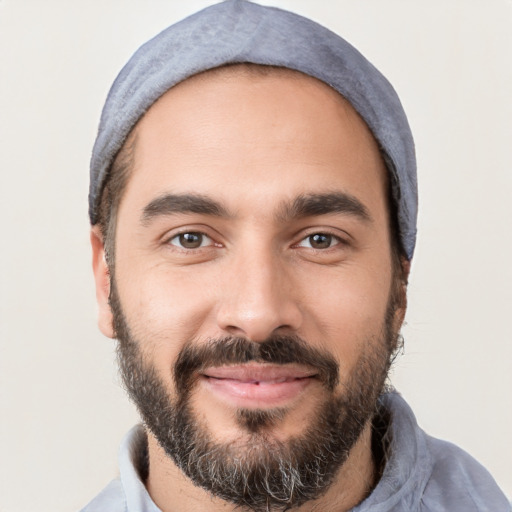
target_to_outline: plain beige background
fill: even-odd
[[[117,474],[116,451],[122,436],[138,418],[118,385],[113,342],[102,337],[96,327],[96,311],[88,242],[87,196],[88,162],[103,101],[114,76],[137,47],[166,26],[209,3],[205,1],[139,0],[0,0],[0,206],[1,210],[0,427],[0,512],[60,512],[79,509]],[[416,138],[419,165],[420,199],[419,239],[411,279],[404,354],[398,361],[391,379],[411,404],[421,424],[429,433],[458,443],[488,467],[508,495],[512,498],[512,399],[512,169],[512,2],[508,0],[276,0],[268,2],[314,18],[351,41],[391,80],[402,99]]]

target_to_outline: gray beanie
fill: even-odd
[[[91,224],[97,224],[101,196],[112,162],[132,128],[157,99],[176,84],[197,73],[231,63],[250,63],[285,67],[302,72],[323,81],[344,96],[364,120],[378,142],[391,178],[393,199],[397,208],[400,239],[407,258],[412,259],[416,238],[417,198],[417,182],[414,143],[407,119],[397,94],[385,77],[352,46],[336,34],[308,19],[280,9],[262,6],[243,0],[227,0],[203,10],[166,29],[141,47],[123,68],[112,86],[103,109],[98,133],[93,150],[90,169],[89,212]]]

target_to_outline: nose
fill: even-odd
[[[254,249],[239,255],[230,267],[229,273],[222,278],[222,288],[217,315],[218,327],[224,332],[231,335],[244,337],[256,342],[265,341],[271,334],[290,334],[296,332],[302,324],[302,314],[293,281],[290,268],[269,250],[265,251]]]

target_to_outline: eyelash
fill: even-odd
[[[198,231],[188,230],[190,231],[183,231],[179,233],[174,234],[172,237],[168,238],[166,243],[173,246],[186,251],[196,250],[203,249],[210,246],[220,246],[220,244],[216,244],[210,236],[205,233]],[[196,247],[186,247],[180,244],[184,241],[180,238],[188,235],[191,236],[193,235],[201,238],[200,246]],[[211,242],[207,245],[203,245],[203,244],[205,238]],[[177,243],[173,243],[174,240],[179,240],[180,245]]]
[[[335,247],[339,245],[347,245],[347,242],[342,238],[327,231],[317,231],[309,234],[302,238],[299,243],[295,244],[295,247],[303,247],[317,251],[326,251]],[[329,243],[328,247],[313,247],[311,243],[313,237],[323,237],[327,238]],[[302,245],[309,240],[309,246]]]
[[[221,244],[215,243],[213,239],[210,236],[203,232],[190,230],[191,231],[184,231],[175,234],[171,237],[167,239],[166,243],[185,251],[196,251],[207,247],[214,246],[221,247]],[[317,251],[327,251],[339,245],[348,245],[347,241],[342,238],[327,231],[316,231],[306,235],[297,243],[292,246],[298,248],[302,247]],[[326,237],[329,244],[328,247],[313,247],[310,240],[314,237]],[[196,247],[188,247],[184,246],[185,240],[182,238],[187,236],[195,236],[200,238],[199,245]],[[211,242],[204,245],[205,239],[209,240]],[[302,245],[309,240],[309,246]],[[177,243],[173,243],[176,239]]]

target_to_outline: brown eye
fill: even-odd
[[[315,233],[303,239],[299,244],[300,247],[304,247],[311,248],[319,250],[323,249],[327,249],[339,243],[339,239],[332,235],[325,233]]]
[[[330,247],[332,242],[332,237],[331,235],[321,234],[316,234],[309,237],[311,246],[314,248],[319,249],[324,249]]]
[[[196,249],[211,244],[211,239],[202,233],[196,232],[187,232],[174,236],[170,241],[170,243],[175,246],[186,249]]]

